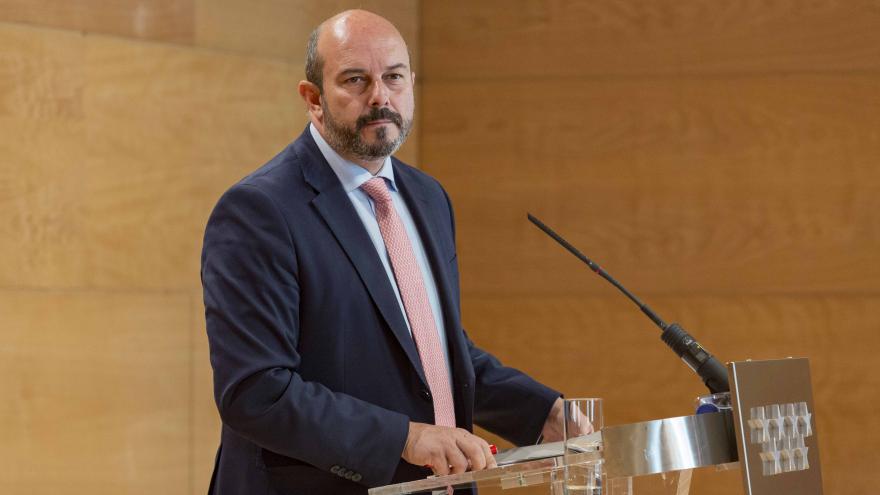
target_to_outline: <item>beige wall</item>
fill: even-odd
[[[286,0],[252,2],[241,0],[70,1],[0,0],[0,212],[0,391],[0,494],[205,494],[219,437],[219,424],[213,404],[199,280],[199,255],[204,224],[211,207],[225,188],[267,160],[300,133],[306,114],[297,94],[308,33],[323,18],[358,4],[385,14],[398,24],[418,54],[418,4],[403,0],[348,1]],[[401,153],[405,159],[415,160],[417,137]]]
[[[509,363],[524,368],[569,395],[605,397],[607,425],[688,414],[703,386],[659,340],[659,331],[630,302],[527,222],[525,212],[532,212],[580,247],[669,321],[680,322],[723,360],[807,356],[811,361],[826,494],[874,493],[880,461],[880,432],[873,412],[880,403],[880,376],[871,365],[880,349],[880,42],[880,10],[876,1],[601,1],[455,0],[422,3],[422,163],[447,186],[456,207],[465,323],[471,336]],[[722,475],[727,487],[713,487],[706,472],[697,474],[696,493],[739,493],[737,472]]]
[[[478,343],[568,394],[605,396],[607,424],[687,414],[701,386],[657,339],[659,333],[639,312],[525,221],[526,210],[533,212],[573,241],[672,322],[679,321],[723,360],[807,355],[812,362],[826,491],[838,494],[872,493],[880,442],[874,418],[880,380],[869,365],[880,345],[880,168],[880,11],[874,1],[763,2],[494,0],[472,1],[164,0],[119,2],[0,0],[0,267],[0,390],[0,493],[204,493],[217,440],[198,277],[200,238],[209,210],[223,189],[267,159],[299,133],[306,119],[296,93],[307,33],[317,21],[345,7],[361,5],[385,14],[400,26],[420,64],[420,126],[401,155],[443,180],[457,207],[466,328]],[[697,493],[737,493],[735,471],[724,488],[710,487],[704,474],[696,478]]]

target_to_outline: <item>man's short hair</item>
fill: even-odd
[[[305,71],[306,79],[317,86],[320,92],[322,92],[323,76],[323,69],[324,61],[318,52],[318,40],[320,33],[320,25],[311,34],[308,41],[305,66]]]

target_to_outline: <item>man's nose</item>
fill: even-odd
[[[379,79],[372,83],[369,89],[370,93],[369,106],[378,107],[380,108],[389,105],[389,92],[383,80]]]

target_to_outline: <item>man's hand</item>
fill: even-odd
[[[564,402],[562,398],[558,398],[553,405],[542,430],[542,435],[544,443],[560,441],[564,440],[564,432],[563,428],[564,422]],[[589,420],[577,410],[578,417],[569,423],[570,435],[572,437],[586,435],[594,431],[593,427]]]
[[[479,470],[496,467],[496,463],[487,442],[463,429],[410,422],[407,440],[401,457],[406,461],[417,466],[428,466],[438,475],[457,474],[470,470]]]

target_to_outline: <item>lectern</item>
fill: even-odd
[[[727,366],[731,388],[729,401],[700,414],[604,427],[599,436],[585,437],[577,453],[565,452],[562,443],[512,449],[498,454],[499,468],[431,478],[370,489],[369,495],[444,494],[450,489],[469,489],[482,495],[496,494],[515,495],[538,494],[565,495],[686,495],[690,493],[691,472],[695,469],[739,469],[742,475],[742,493],[749,495],[819,495],[823,494],[809,365],[806,358],[731,362]],[[572,482],[578,470],[600,465],[602,477],[589,485]]]

